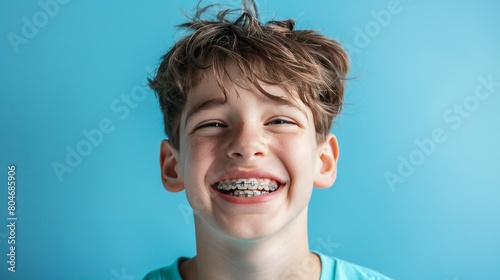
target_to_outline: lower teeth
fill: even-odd
[[[228,193],[233,196],[244,197],[252,197],[261,195],[270,193],[267,191],[249,190],[235,190],[234,192]]]

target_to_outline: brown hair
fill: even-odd
[[[217,13],[216,18],[211,20],[201,18],[214,7],[213,5],[202,8],[198,6],[195,16],[179,27],[194,31],[179,41],[164,55],[155,77],[150,81],[150,87],[156,92],[163,114],[165,131],[175,148],[179,148],[179,131],[181,114],[187,99],[189,90],[199,84],[204,76],[204,71],[212,71],[227,98],[227,94],[222,81],[227,75],[227,64],[235,65],[254,87],[268,97],[274,99],[281,98],[270,94],[263,90],[259,83],[281,86],[293,99],[298,97],[312,112],[318,141],[324,140],[330,131],[333,119],[339,114],[342,106],[346,75],[349,69],[348,55],[339,43],[312,30],[294,30],[294,20],[271,21],[264,25],[259,21],[254,1],[244,0],[242,10],[223,10]],[[236,12],[241,14],[234,20],[229,20]],[[298,96],[293,96],[291,90],[296,91]]]

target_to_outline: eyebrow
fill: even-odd
[[[277,107],[280,106],[284,106],[289,107],[293,109],[295,109],[299,111],[305,115],[306,119],[308,119],[308,117],[306,111],[302,108],[296,103],[288,99],[272,99],[262,96],[264,97],[259,98],[260,101],[272,104],[272,105]]]
[[[185,127],[188,121],[188,120],[194,116],[202,111],[214,108],[222,105],[226,103],[227,102],[226,98],[222,97],[218,97],[216,98],[209,99],[194,106],[188,110],[185,121],[184,125]]]

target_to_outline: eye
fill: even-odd
[[[202,123],[195,128],[195,130],[206,128],[223,128],[228,126],[220,122],[205,122],[207,123]]]
[[[297,123],[289,119],[283,118],[276,118],[278,119],[274,119],[267,123],[266,125],[294,125]]]

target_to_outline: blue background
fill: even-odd
[[[173,26],[184,21],[179,9],[191,12],[196,1],[60,1],[50,14],[41,7],[50,0],[35,1],[1,1],[0,6],[0,125],[0,279],[103,279],[126,280],[140,279],[147,271],[168,264],[180,255],[191,256],[195,253],[192,214],[183,193],[167,193],[161,185],[158,162],[159,143],[163,138],[162,118],[154,95],[146,86],[145,78],[153,72],[160,58],[182,33]],[[298,29],[315,29],[344,43],[350,52],[353,66],[344,109],[333,130],[340,142],[341,151],[338,180],[331,189],[315,191],[310,208],[310,248],[375,269],[397,279],[500,279],[500,129],[500,86],[491,87],[492,92],[481,100],[473,96],[482,76],[500,82],[500,33],[499,2],[382,0],[372,1],[261,1],[259,5],[263,20],[294,18]],[[7,167],[15,163],[17,170],[17,230],[16,273],[7,272],[7,255]],[[58,178],[53,168],[54,161],[65,165],[68,152],[79,148],[86,153],[79,161],[73,158],[71,170]],[[82,131],[94,132],[103,121],[109,124],[108,130],[90,146],[82,146],[87,139]],[[21,44],[11,44],[12,34],[25,38]],[[431,140],[434,130],[441,131],[440,143]],[[464,103],[467,109],[461,116],[454,106]],[[399,176],[399,181],[388,182],[386,175]],[[222,1],[237,6],[240,1]],[[421,149],[419,141],[428,145]]]

